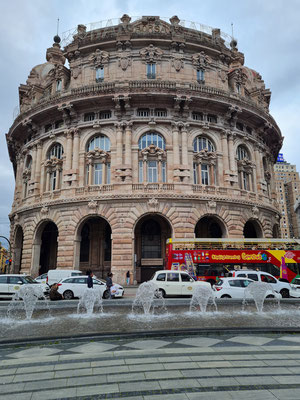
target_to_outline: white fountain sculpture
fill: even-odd
[[[81,297],[80,298],[77,308],[77,314],[78,312],[79,314],[81,309],[85,309],[87,315],[92,315],[94,311],[95,306],[98,306],[98,311],[102,313],[103,311],[101,291],[94,288],[86,288]]]
[[[155,310],[159,309],[159,310],[166,313],[166,308],[164,299],[156,284],[150,281],[141,284],[138,289],[132,307],[132,312],[137,313],[141,308],[146,315],[153,314]]]
[[[217,305],[216,305],[214,293],[212,289],[210,284],[206,282],[200,282],[203,284],[200,284],[195,287],[193,295],[190,304],[190,311],[201,309],[199,310],[203,313],[206,312],[208,304],[212,304],[215,308],[216,312],[217,310]]]
[[[25,285],[21,286],[19,290],[15,293],[8,307],[7,313],[9,317],[14,317],[16,312],[21,310],[25,310],[26,318],[28,320],[32,318],[32,315],[35,308],[38,300],[41,299],[45,300],[46,307],[49,312],[49,306],[48,302],[45,298],[41,285],[29,284]]]
[[[269,283],[255,281],[255,282],[250,283],[248,287],[245,289],[244,294],[243,305],[243,309],[244,311],[247,300],[252,299],[254,300],[258,313],[262,313],[265,299],[268,298],[272,298],[276,299],[279,308],[280,306],[280,295],[277,294],[274,290],[271,284],[267,284]]]

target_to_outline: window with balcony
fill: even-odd
[[[197,79],[198,83],[204,83],[205,81],[205,73],[203,69],[197,69]]]
[[[56,92],[60,92],[62,89],[62,80],[60,79],[56,81]]]
[[[150,132],[143,135],[139,140],[139,175],[138,173],[140,183],[161,183],[166,182],[167,178],[166,165],[165,141],[163,136],[155,132]]]
[[[89,113],[84,114],[84,122],[86,122],[93,121],[95,118],[95,113],[93,112]]]
[[[253,163],[252,163],[250,158],[250,154],[246,147],[242,145],[239,145],[236,152],[237,162],[238,176],[239,184],[240,188],[247,191],[252,191],[253,189]]]
[[[55,122],[55,129],[59,129],[59,128],[63,127],[64,123],[63,120],[59,120]]]
[[[110,145],[110,141],[108,137],[104,135],[99,135],[94,137],[88,142],[86,150],[86,184],[90,186],[93,185],[97,185],[110,184],[111,182]]]
[[[61,188],[62,175],[63,157],[63,146],[59,143],[55,143],[48,152],[47,159],[45,163],[46,173],[46,191],[52,191],[57,190]]]
[[[217,160],[215,147],[211,140],[204,136],[199,136],[194,139],[193,146],[194,151],[193,162],[193,170],[194,184],[209,185],[216,185],[216,162]]]
[[[100,67],[96,68],[96,82],[98,83],[104,81],[104,67]]]
[[[156,64],[154,63],[147,63],[147,71],[146,69],[147,75],[147,79],[156,79]]]
[[[99,119],[110,119],[112,114],[111,115],[111,111],[101,111],[99,114]]]

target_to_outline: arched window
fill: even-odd
[[[251,161],[250,160],[250,156],[249,152],[246,148],[245,146],[241,145],[237,147],[236,155],[237,159],[238,175],[239,185],[241,189],[248,191],[252,191],[253,189],[253,166]]]
[[[210,152],[214,152],[215,151],[215,147],[211,141],[207,138],[202,136],[199,136],[194,139],[193,146],[194,152],[199,152],[202,150],[206,150]]]
[[[240,145],[239,147],[238,145],[237,152],[237,159],[241,161],[246,159],[250,160],[249,152],[248,151],[244,146]]]
[[[159,134],[155,132],[151,132],[144,134],[139,140],[139,149],[142,150],[147,147],[151,145],[153,145],[163,150],[165,150],[165,141],[163,137]]]
[[[165,140],[162,135],[161,135],[156,132],[150,132],[145,134],[140,138],[138,143],[139,147],[139,182],[144,183],[163,183],[167,181],[166,159],[165,144]]]
[[[193,143],[194,155],[193,170],[194,180],[194,184],[211,185],[216,185],[216,161],[215,146],[207,137],[199,136],[194,139]]]
[[[46,191],[52,191],[57,190],[61,188],[62,172],[62,164],[63,162],[62,157],[64,152],[63,147],[60,143],[55,143],[50,149],[48,153],[47,161],[45,162],[46,172]]]
[[[99,135],[94,137],[89,141],[87,145],[86,162],[86,181],[88,185],[97,185],[110,184],[111,177],[110,162],[110,141],[108,137],[103,135]]]
[[[110,141],[108,137],[103,135],[99,135],[99,136],[94,137],[88,142],[87,149],[88,152],[92,150],[98,149],[108,152],[106,151],[110,151]]]

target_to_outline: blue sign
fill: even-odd
[[[8,258],[5,262],[5,264],[9,264],[9,260]]]
[[[277,163],[286,162],[284,160],[283,153],[279,153],[277,159]]]

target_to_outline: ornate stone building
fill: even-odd
[[[281,131],[269,113],[270,94],[258,72],[244,66],[244,58],[233,39],[229,45],[218,28],[205,32],[183,27],[177,17],[172,17],[168,23],[158,17],[142,17],[134,22],[125,14],[117,25],[88,31],[84,25],[79,25],[71,41],[61,50],[59,37],[55,37],[53,46],[46,51],[47,62],[32,68],[26,84],[19,87],[20,111],[7,135],[7,143],[16,178],[14,200],[10,216],[14,272],[22,271],[37,275],[51,268],[91,268],[98,277],[105,276],[110,269],[114,272],[116,281],[123,283],[128,269],[133,280],[143,281],[156,269],[164,266],[166,239],[170,237],[192,238],[197,237],[277,237],[279,218],[276,200],[273,166],[282,143]]]

